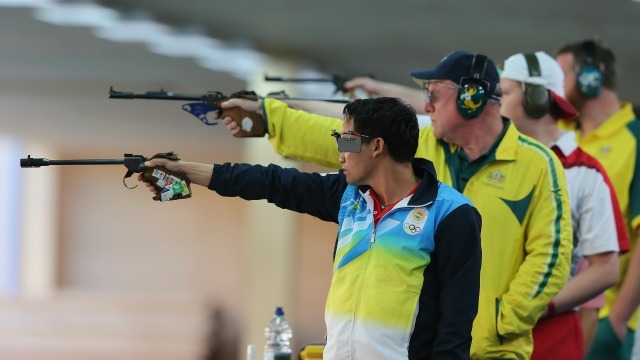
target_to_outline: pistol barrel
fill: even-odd
[[[166,91],[162,89],[158,91],[148,91],[144,93],[139,93],[120,91],[115,90],[111,86],[109,93],[109,98],[116,99],[144,99],[167,100],[194,101],[201,101],[205,95],[193,94],[177,94],[170,91]]]
[[[43,158],[33,158],[29,155],[27,156],[29,157],[20,159],[20,164],[21,168],[31,168],[44,166],[48,166],[49,164],[49,159]]]
[[[20,164],[21,168],[35,168],[44,166],[57,165],[119,165],[124,164],[124,159],[85,159],[63,160],[52,160],[44,158],[32,158],[29,154],[28,157],[20,159]]]

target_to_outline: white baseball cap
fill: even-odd
[[[564,74],[561,68],[554,58],[542,51],[539,51],[534,54],[538,60],[540,73],[539,76],[530,76],[530,70],[525,55],[521,53],[510,56],[504,63],[500,77],[517,81],[529,84],[541,85],[550,91],[554,101],[560,110],[560,114],[563,119],[571,119],[577,117],[579,113],[564,96]]]

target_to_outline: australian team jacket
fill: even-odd
[[[338,223],[332,279],[325,310],[327,337],[324,359],[468,359],[470,354],[471,330],[478,306],[481,253],[480,243],[481,217],[470,201],[462,194],[437,180],[433,164],[425,159],[415,159],[414,171],[422,180],[415,193],[399,202],[374,225],[373,202],[368,188],[348,185],[342,172],[326,174],[301,172],[291,168],[242,164],[215,165],[209,188],[224,196],[236,196],[248,200],[265,199],[279,207],[311,215],[323,220]]]

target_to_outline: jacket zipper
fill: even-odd
[[[370,242],[371,244],[367,253],[367,261],[361,275],[360,281],[358,285],[358,290],[356,294],[356,301],[354,305],[353,320],[353,324],[351,329],[350,340],[350,358],[355,359],[356,352],[355,343],[354,332],[357,327],[358,318],[357,315],[358,310],[361,297],[362,288],[365,278],[368,273],[368,268],[370,260],[372,243],[374,242],[374,236],[373,234]],[[376,227],[374,226],[372,233],[375,234]]]
[[[361,287],[368,272],[368,268],[372,249],[372,247],[375,242],[375,236],[377,228],[377,225],[374,224],[370,240],[370,246],[367,257],[367,262],[363,271],[359,286],[357,293],[357,298],[356,303],[354,306],[354,312],[353,317],[354,321],[353,325],[351,329],[350,342],[350,354],[352,359],[355,359],[355,347],[354,330],[357,328],[356,323],[358,318],[356,315],[357,310],[359,306],[361,290]],[[431,201],[425,204],[409,206],[408,205],[403,207],[410,207],[414,208],[421,207],[425,207],[431,204],[434,201]],[[388,213],[384,214],[379,220],[378,224],[383,221],[384,217],[388,214],[392,212],[397,209],[391,209]]]

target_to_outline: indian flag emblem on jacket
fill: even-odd
[[[403,227],[404,230],[407,234],[412,235],[418,234],[423,228],[427,218],[428,214],[427,210],[423,208],[415,208],[409,213],[404,222]]]

